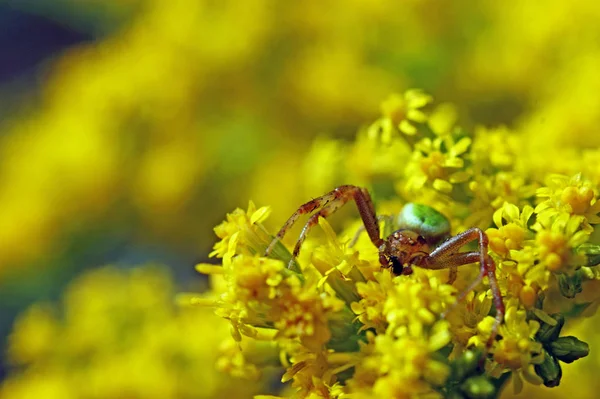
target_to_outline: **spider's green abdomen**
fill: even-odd
[[[414,231],[422,236],[430,242],[435,242],[447,237],[450,232],[450,224],[447,218],[442,214],[436,210],[426,205],[411,203],[407,203],[397,217],[397,227],[401,229],[406,229]]]

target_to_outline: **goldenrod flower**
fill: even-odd
[[[541,352],[542,344],[534,341],[534,337],[540,326],[538,322],[534,320],[526,321],[526,312],[520,310],[515,306],[509,306],[506,312],[505,322],[501,327],[502,340],[497,343],[494,350],[494,360],[507,367],[513,369],[522,369],[527,367],[535,362]]]
[[[250,201],[247,212],[238,208],[227,215],[227,220],[215,227],[215,234],[222,240],[214,245],[214,251],[209,255],[223,258],[227,256],[231,257],[235,253],[241,253],[254,254],[264,252],[269,242],[269,238],[267,234],[259,228],[258,224],[267,218],[270,212],[269,207],[264,207],[257,209],[254,204]],[[237,248],[239,242],[244,248]]]
[[[443,386],[450,373],[450,369],[448,365],[434,358],[433,353],[440,348],[437,339],[429,340],[426,336],[414,337],[405,336],[398,338],[385,334],[374,338],[363,351],[365,357],[357,367],[354,378],[349,382],[351,396],[360,398],[375,397],[400,398],[412,398],[432,394],[431,386]],[[434,326],[434,331],[441,326]]]
[[[416,270],[411,278],[396,278],[392,281],[392,285],[387,287],[387,297],[384,307],[384,313],[389,324],[388,328],[392,335],[401,336],[407,334],[413,336],[421,336],[435,323],[448,306],[454,302],[455,288],[441,282],[438,278],[430,276],[421,270]]]
[[[537,197],[546,199],[537,206],[535,210],[538,215],[538,219],[543,223],[548,224],[548,221],[561,214],[575,215],[579,215],[584,226],[585,230],[591,231],[591,224],[595,224],[600,223],[600,202],[590,181],[583,179],[581,174],[577,174],[569,178],[563,175],[550,175],[547,179],[547,186],[537,190]]]
[[[531,206],[525,206],[522,211],[515,205],[505,202],[501,208],[494,212],[493,219],[497,227],[485,230],[489,237],[490,247],[496,254],[505,259],[510,258],[511,251],[521,250],[526,239],[531,240],[533,235],[529,230],[528,226],[528,222],[534,211]]]
[[[553,275],[564,275],[574,279],[562,283],[575,293],[581,291],[575,271],[585,263],[581,252],[593,256],[596,247],[582,247],[590,238],[595,201],[584,188],[581,202],[566,195],[570,207],[534,205],[535,188],[543,184],[520,170],[528,166],[519,159],[520,136],[501,130],[471,136],[443,121],[434,122],[437,131],[406,128],[409,135],[372,136],[388,124],[388,129],[401,129],[390,122],[398,116],[406,98],[394,97],[385,105],[385,115],[360,134],[354,146],[336,144],[329,147],[357,156],[357,164],[345,172],[359,180],[384,179],[404,198],[380,203],[380,208],[397,212],[405,201],[413,200],[432,205],[448,216],[457,231],[477,225],[486,228],[490,254],[496,261],[497,284],[507,306],[505,322],[498,327],[494,315],[499,310],[485,277],[481,284],[473,285],[479,269],[467,266],[461,267],[455,284],[444,283],[448,272],[413,268],[411,275],[392,276],[388,270],[381,270],[377,249],[360,229],[361,223],[353,220],[340,236],[323,217],[317,221],[323,234],[309,233],[292,271],[286,267],[291,255],[280,242],[269,259],[262,256],[272,236],[262,225],[269,212],[267,207],[235,211],[215,230],[222,240],[213,253],[223,258],[223,266],[199,265],[199,270],[225,280],[214,302],[217,313],[230,321],[234,338],[243,344],[246,340],[271,341],[280,353],[280,364],[286,370],[282,381],[291,381],[293,397],[406,397],[446,395],[456,392],[469,397],[476,392],[494,393],[506,378],[501,375],[510,372],[517,386],[523,378],[535,384],[560,381],[543,366],[555,361],[569,344],[575,348],[569,356],[586,356],[582,345],[562,339],[556,353],[543,348],[537,334],[542,320],[545,328],[555,321],[544,310],[544,299],[559,286]],[[228,367],[234,375],[257,375],[258,367],[242,353],[232,353]],[[394,216],[381,214],[382,237],[388,236],[393,228]],[[378,150],[383,151],[381,164],[367,162]],[[425,114],[412,113],[412,122],[426,121]],[[418,109],[430,102],[427,96],[413,103]],[[589,181],[581,186],[596,189]],[[482,361],[486,371],[475,366]],[[483,358],[473,360],[476,352]],[[480,348],[472,353],[468,347]]]
[[[550,273],[544,265],[539,262],[533,252],[532,247],[527,247],[526,249],[514,253],[512,260],[502,262],[501,265],[506,276],[506,278],[503,283],[507,297],[513,297],[518,298],[523,306],[528,309],[534,307],[538,298],[539,292],[545,291],[548,287],[550,277]]]
[[[584,221],[579,215],[571,215],[567,213],[559,213],[552,221],[550,225],[545,225],[546,219],[542,219],[533,227],[537,230],[536,239],[536,244],[538,248],[540,261],[549,270],[553,272],[561,272],[570,273],[576,268],[584,263],[583,257],[576,254],[574,250],[589,239],[590,231],[584,227]]]
[[[521,141],[516,133],[503,126],[491,129],[481,126],[477,126],[474,133],[475,139],[472,146],[471,157],[474,163],[474,167],[480,171],[492,172],[513,170],[518,165],[514,165],[519,161],[520,147]]]
[[[225,275],[228,287],[217,302],[220,306],[218,313],[231,321],[235,339],[241,340],[241,335],[254,335],[253,326],[274,327],[279,331],[279,335],[286,338],[298,338],[307,346],[316,350],[331,339],[326,313],[339,311],[344,307],[343,302],[317,289],[317,281],[303,281],[296,275],[287,270],[282,261],[239,254],[234,257]]]
[[[363,298],[358,302],[352,303],[352,311],[357,315],[358,319],[363,325],[362,329],[367,329],[372,328],[378,333],[384,333],[388,325],[386,316],[384,312],[384,307],[387,297],[387,292],[381,284],[381,279],[390,278],[389,275],[384,274],[379,277],[379,281],[374,281],[360,282],[356,283],[358,294]]]
[[[443,137],[437,137],[433,139],[425,138],[416,143],[411,164],[407,169],[408,175],[406,190],[410,192],[412,190],[418,190],[426,184],[428,184],[437,191],[447,194],[452,191],[453,184],[464,182],[468,179],[470,174],[464,168],[465,164],[463,158],[471,143],[471,139],[467,137],[460,138],[457,142],[450,134]]]
[[[538,262],[536,254],[533,250],[534,240],[534,234],[529,227],[529,222],[534,212],[533,208],[527,205],[521,210],[514,204],[504,203],[503,207],[494,212],[493,218],[497,228],[490,228],[486,230],[490,241],[490,249],[499,256],[499,265],[507,277],[500,282],[508,295],[519,298],[524,307],[531,308],[535,303],[539,291],[547,288],[549,273],[547,269]]]
[[[398,130],[403,134],[410,136],[414,136],[417,132],[417,128],[414,123],[422,124],[427,121],[427,116],[421,109],[432,101],[432,97],[417,89],[413,89],[406,91],[403,95],[395,94],[390,95],[381,105],[381,109],[383,117],[374,124],[370,128],[371,135],[378,134],[380,130],[381,138],[384,143],[388,143],[392,141],[393,133]]]
[[[518,381],[521,375],[528,381],[535,384],[539,384],[542,382],[541,378],[534,373],[532,365],[539,364],[543,361],[542,344],[535,341],[535,335],[538,331],[540,327],[539,321],[531,320],[527,321],[525,312],[512,305],[508,307],[505,318],[505,322],[500,329],[500,334],[503,338],[494,346],[494,360],[503,366],[513,370],[519,370],[518,374],[514,374],[516,390],[520,390]]]
[[[242,384],[216,368],[231,369],[218,362],[219,356],[217,349],[227,336],[227,324],[208,309],[178,309],[173,302],[173,288],[167,273],[156,267],[145,267],[127,271],[106,267],[86,273],[75,280],[68,288],[61,305],[34,305],[18,319],[10,338],[8,352],[10,362],[23,370],[6,379],[0,387],[0,398],[15,399],[36,397],[45,398],[122,398],[125,391],[131,397],[158,399],[233,397],[251,397],[261,383],[247,382]],[[233,363],[240,361],[232,358]]]
[[[485,228],[490,254],[495,260],[499,292],[491,293],[486,276],[476,285],[479,269],[465,265],[459,269],[459,277],[454,284],[446,284],[447,270],[436,271],[413,268],[409,275],[392,276],[388,270],[382,271],[377,249],[360,228],[361,222],[351,221],[340,236],[324,218],[318,220],[321,232],[308,234],[293,270],[285,268],[291,256],[281,243],[269,259],[261,256],[272,235],[261,225],[269,211],[251,205],[247,212],[236,210],[217,232],[223,240],[215,250],[223,259],[223,266],[200,265],[198,269],[225,279],[224,288],[216,300],[217,313],[230,320],[234,337],[243,344],[247,340],[272,340],[280,354],[280,363],[285,370],[283,381],[291,380],[293,397],[415,397],[458,394],[471,398],[477,392],[498,393],[509,372],[518,388],[522,377],[534,384],[556,384],[561,378],[553,373],[558,360],[585,357],[584,343],[563,337],[553,350],[549,341],[540,341],[540,322],[545,332],[555,320],[544,310],[555,290],[572,297],[581,291],[581,279],[594,280],[595,273],[584,263],[595,264],[597,249],[590,241],[595,209],[597,188],[590,181],[577,179],[560,184],[561,200],[557,202],[558,194],[546,195],[543,189],[538,190],[538,197],[549,198],[541,204],[535,204],[535,189],[543,185],[520,157],[522,137],[502,129],[473,135],[454,127],[452,118],[432,122],[435,130],[405,128],[404,136],[389,133],[401,129],[397,119],[406,98],[394,97],[385,105],[385,115],[360,134],[353,145],[334,144],[330,147],[357,157],[357,163],[344,172],[359,181],[385,181],[402,198],[378,202],[378,208],[393,214],[380,213],[380,226],[384,239],[393,231],[394,215],[406,201],[414,200],[434,206],[451,220],[455,233],[476,226]],[[240,354],[231,354],[238,367],[229,366],[233,373],[252,375],[257,370]],[[497,326],[495,313],[502,310],[494,296],[501,295],[507,306],[503,325]],[[412,113],[412,122],[425,122],[424,114]],[[430,101],[426,96],[415,102],[419,109]],[[368,162],[381,150],[381,162]]]
[[[456,306],[447,316],[450,323],[450,328],[456,342],[464,348],[470,345],[482,347],[484,346],[487,338],[483,339],[476,338],[472,340],[479,332],[478,326],[488,315],[492,307],[492,298],[487,292],[473,293],[468,294],[464,301]],[[489,336],[490,329],[485,331],[486,336]]]
[[[353,247],[350,242],[359,220],[343,214],[344,235],[321,222],[325,236],[310,235],[297,262],[286,268],[291,255],[279,242],[268,259],[262,255],[273,234],[262,226],[269,208],[236,210],[215,230],[221,240],[212,252],[223,264],[201,264],[197,270],[210,275],[211,290],[192,299],[204,309],[188,318],[162,304],[171,288],[151,278],[140,278],[131,296],[117,294],[127,284],[95,274],[103,290],[73,289],[65,296],[64,319],[45,305],[36,305],[16,324],[8,354],[21,367],[2,385],[0,396],[57,398],[130,395],[142,398],[216,395],[237,397],[247,384],[232,384],[221,391],[221,379],[197,364],[213,363],[217,340],[225,339],[217,366],[234,375],[257,379],[267,366],[275,366],[291,384],[276,394],[300,397],[491,397],[499,394],[507,375],[523,375],[538,384],[530,365],[549,387],[560,383],[559,361],[588,353],[576,339],[540,339],[540,332],[551,323],[541,315],[566,285],[579,295],[559,308],[569,318],[596,308],[600,167],[598,112],[600,108],[597,33],[598,8],[595,1],[555,2],[543,14],[534,2],[512,7],[491,1],[440,21],[422,2],[407,2],[399,14],[395,2],[332,2],[327,5],[286,2],[274,9],[270,1],[225,2],[137,0],[105,2],[107,9],[121,17],[118,33],[67,51],[52,68],[38,111],[27,121],[18,121],[3,134],[0,197],[0,267],[36,258],[51,249],[62,224],[70,226],[77,217],[106,213],[117,197],[129,202],[152,232],[179,232],[190,242],[205,242],[187,234],[192,224],[197,232],[212,218],[182,217],[196,198],[195,210],[221,212],[222,197],[249,193],[282,212],[321,190],[345,181],[371,190],[379,216],[392,216],[409,200],[433,206],[450,220],[454,234],[476,226],[488,232],[501,295],[508,304],[506,321],[488,353],[483,353],[494,324],[494,310],[485,277],[477,287],[469,284],[479,271],[475,265],[461,265],[456,283],[444,284],[448,272],[415,271],[413,275],[394,278],[380,268],[375,249],[364,235]],[[453,105],[431,106],[432,96],[413,89],[384,101],[381,117],[352,142],[344,133],[372,113],[385,91],[411,81],[427,81],[431,87],[456,88],[452,96],[468,107],[460,113],[514,126],[514,132],[504,128],[459,128]],[[125,341],[144,346],[116,357],[113,323],[127,325],[139,313],[145,324]],[[596,367],[570,368],[565,380],[578,383],[571,396],[589,395]],[[317,139],[309,157],[302,156],[302,133],[335,132],[337,140]],[[109,348],[105,362],[85,370],[80,361]],[[232,341],[219,321],[206,312],[208,304],[226,319],[237,341]],[[213,165],[222,173],[201,189],[216,195],[195,195]],[[477,41],[456,40],[455,26],[467,26]],[[486,17],[486,27],[453,16]],[[167,347],[168,367],[151,355]],[[268,153],[274,141],[287,143],[274,158]],[[468,356],[477,357],[465,371],[456,364]],[[271,140],[282,130],[294,139]],[[464,350],[465,340],[483,352]],[[382,235],[388,235],[389,217],[384,219]],[[239,180],[257,167],[262,172]],[[189,40],[208,34],[212,40]],[[229,82],[227,90],[215,82]]]

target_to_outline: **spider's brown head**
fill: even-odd
[[[391,234],[383,243],[379,248],[379,259],[382,267],[389,268],[394,275],[408,274],[412,273],[411,265],[419,265],[422,259],[428,256],[430,252],[429,246],[425,238],[414,231],[408,230],[398,230]]]

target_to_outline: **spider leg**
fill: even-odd
[[[452,284],[456,279],[458,266],[479,262],[480,256],[479,252],[461,252],[459,253],[454,253],[443,257],[441,256],[432,257],[431,254],[420,263],[417,266],[433,270],[449,269],[449,279],[447,284]],[[459,301],[464,298],[468,292],[477,286],[477,284],[475,284],[466,291],[462,297],[459,295]]]
[[[350,248],[354,247],[354,246],[357,242],[360,236],[366,229],[364,222],[357,230],[355,234],[349,243],[348,246]],[[380,215],[378,216],[377,217],[377,222],[379,223],[383,221],[385,222],[386,230],[388,225],[393,219],[393,217],[389,215]],[[386,236],[386,233],[384,229],[384,236]],[[390,233],[391,235],[391,230]]]
[[[447,284],[451,285],[452,284],[456,281],[457,275],[457,266],[455,265],[451,265],[449,268],[449,277],[447,283]]]
[[[450,256],[444,261],[439,263],[433,263],[430,267],[426,266],[426,268],[437,270],[446,268],[450,268],[452,282],[455,280],[458,266],[478,262],[480,257],[479,252],[468,252],[464,253],[457,253]],[[441,316],[445,318],[447,314],[451,312],[462,300],[482,282],[484,275],[480,272],[476,279],[470,283],[468,287],[460,293],[456,298],[456,300]]]
[[[336,201],[330,203],[326,205],[320,210],[314,214],[309,218],[307,222],[304,226],[300,234],[293,251],[292,256],[288,265],[288,268],[290,268],[295,259],[298,257],[301,247],[306,237],[309,230],[317,224],[320,217],[325,218],[333,213],[346,203],[342,201]]]
[[[304,227],[294,250],[291,264],[299,253],[302,244],[306,235],[312,226],[318,223],[318,217],[327,217],[349,201],[354,199],[366,230],[373,244],[379,247],[383,242],[379,235],[379,227],[373,203],[367,190],[363,188],[351,185],[345,185],[339,187],[324,195],[307,202],[300,207],[297,211],[293,213],[280,230],[265,251],[265,256],[268,256],[277,242],[283,238],[285,234],[293,225],[301,215],[310,213],[319,208],[323,208],[311,217]]]
[[[480,265],[480,272],[478,278],[470,285],[468,289],[457,297],[457,302],[463,300],[466,295],[478,285],[485,276],[488,277],[496,311],[495,321],[487,344],[488,350],[493,343],[497,334],[498,327],[503,321],[505,310],[503,301],[498,284],[495,272],[495,263],[488,253],[488,237],[480,228],[472,228],[453,237],[443,243],[430,253],[429,257],[425,258],[419,266],[430,269],[439,269],[457,267],[462,265],[479,261]],[[479,252],[458,252],[464,245],[478,239],[479,247]]]
[[[351,248],[356,244],[360,236],[365,230],[365,229],[364,225],[361,225],[357,230],[350,242],[349,241],[348,247]]]

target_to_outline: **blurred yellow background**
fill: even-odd
[[[194,263],[205,261],[215,239],[211,229],[235,206],[246,207],[248,200],[273,206],[272,223],[281,223],[294,209],[295,205],[344,182],[332,149],[320,146],[322,136],[345,142],[380,114],[379,105],[389,94],[413,87],[425,89],[439,101],[456,103],[463,127],[507,125],[533,137],[542,171],[544,148],[563,144],[566,150],[598,147],[600,116],[600,5],[590,0],[531,2],[516,1],[414,0],[339,0],[295,2],[268,0],[54,0],[4,1],[0,1],[0,26],[5,32],[0,42],[0,250],[0,306],[3,344],[16,315],[36,300],[56,299],[67,283],[82,271],[110,263],[126,268],[150,261],[168,265],[180,290],[201,290],[205,283],[193,270]],[[600,159],[590,159],[590,171],[599,167]],[[68,39],[50,41],[59,34]]]

